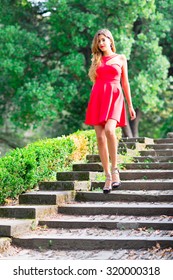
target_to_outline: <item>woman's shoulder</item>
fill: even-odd
[[[125,55],[123,54],[117,54],[119,59],[121,59],[123,61],[127,61],[127,59]]]

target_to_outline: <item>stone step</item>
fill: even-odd
[[[169,132],[168,134],[167,132],[167,137],[169,138],[173,138],[173,132]]]
[[[0,236],[3,237],[8,237],[17,236],[27,232],[27,231],[31,229],[31,227],[36,225],[36,222],[33,220],[26,220],[8,219],[0,219]]]
[[[163,139],[158,139],[154,140],[154,143],[157,144],[161,144],[172,143],[173,145],[173,138],[165,138]]]
[[[78,217],[72,218],[71,216],[67,218],[66,216],[63,220],[63,217],[55,219],[49,220],[40,220],[38,226],[43,226],[49,228],[73,229],[88,228],[95,228],[114,229],[118,229],[122,230],[129,229],[133,229],[144,228],[152,230],[154,229],[161,230],[173,230],[173,218],[167,217],[168,218],[156,217],[155,216],[147,219],[146,217],[138,217],[138,219],[135,218],[137,217],[130,217],[130,219],[126,217],[122,216],[114,216],[110,215],[112,216],[106,218],[95,217],[95,216],[87,218],[87,217],[82,218]]]
[[[31,191],[33,192],[29,192],[19,195],[19,204],[36,205],[56,205],[72,201],[74,198],[74,193],[71,191]]]
[[[101,163],[81,163],[79,164],[73,164],[73,171],[92,171],[103,172],[103,168]]]
[[[164,215],[171,216],[173,215],[173,203],[161,203],[163,202],[157,203],[142,203],[144,202],[133,203],[129,202],[129,203],[122,202],[122,203],[119,202],[115,203],[117,204],[108,202],[103,204],[95,202],[90,203],[88,202],[82,203],[82,202],[78,204],[72,204],[61,206],[59,206],[58,211],[59,214],[74,215],[123,215],[144,216]]]
[[[173,156],[173,149],[168,149],[170,150],[150,150],[140,151],[140,155],[143,156],[157,156],[155,157],[160,156]]]
[[[123,190],[173,190],[173,180],[132,180],[133,181],[129,180],[125,181],[121,181],[121,187],[118,189]],[[92,182],[91,183],[91,189],[93,190],[98,189],[102,189],[104,186],[105,182],[98,182],[94,181]]]
[[[134,143],[136,142],[148,144],[153,144],[154,142],[154,140],[152,138],[144,137],[130,138],[126,137],[122,137],[122,139],[120,139],[120,143],[127,143],[129,142]]]
[[[100,157],[99,155],[95,154],[91,155],[87,155],[86,158],[86,159],[88,163],[91,163],[98,162],[96,163],[101,162]]]
[[[168,152],[163,151],[163,154],[162,151],[158,151],[159,154],[160,152],[164,155],[156,156],[151,154],[154,154],[158,152],[152,151],[140,151],[140,154],[144,154],[140,156],[134,156],[133,159],[136,162],[145,162],[143,161],[150,162],[173,162],[173,152],[172,155],[168,155],[171,153],[168,151]],[[93,154],[95,155],[87,155],[86,158],[88,163],[99,163],[101,162],[100,157],[101,156],[97,155]],[[150,155],[145,155],[145,154],[149,154]],[[166,153],[167,155],[165,155]]]
[[[138,170],[132,169],[134,170],[120,170],[121,181],[122,180],[133,180],[142,179],[146,180],[150,179],[154,180],[155,179],[173,179],[173,170],[153,170],[155,169],[149,170],[142,170],[136,169]],[[79,171],[74,171],[72,172],[57,172],[57,180],[60,181],[66,181],[64,180],[72,181],[76,180],[83,181],[89,180],[93,181],[97,181],[98,176],[103,175],[105,174],[102,172]]]
[[[146,144],[144,143],[132,142],[129,142],[125,143],[119,143],[118,146],[118,150],[119,152],[123,151],[127,151],[127,149],[138,150],[138,151],[140,150],[144,150],[146,146]]]
[[[82,171],[74,171],[68,172],[70,171],[67,171],[63,172],[57,172],[56,177],[57,181],[82,181],[95,180],[100,172],[96,172]]]
[[[152,170],[152,169],[169,170],[173,170],[173,162],[167,163],[162,163],[164,162],[158,163],[150,163],[143,162],[139,163],[128,163],[124,164],[124,168],[129,169],[148,169]]]
[[[117,191],[113,191],[107,195],[103,194],[102,190],[101,192],[97,191],[81,192],[77,192],[76,196],[76,200],[79,201],[109,201],[114,202],[112,201],[131,202],[173,202],[173,190],[165,191],[141,191],[119,190],[115,190]]]
[[[10,248],[11,244],[12,240],[11,242],[11,238],[5,237],[1,237],[0,240],[0,254],[5,252]]]
[[[89,182],[87,181],[50,181],[44,182],[46,181],[39,183],[39,190],[48,191],[59,191],[76,190],[88,190],[90,186]]]
[[[173,179],[173,170],[154,170],[137,170],[133,169],[135,170],[120,170],[120,174],[121,180],[148,180],[169,179]]]
[[[173,149],[173,143],[171,144],[172,143],[168,143],[166,144],[148,144],[147,143],[146,148],[150,149],[161,150],[169,150]]]
[[[32,233],[19,237],[13,239],[13,244],[21,247],[28,248],[55,250],[105,250],[112,249],[110,250],[121,249],[133,249],[148,248],[154,246],[158,243],[163,248],[167,248],[173,245],[173,238],[170,231],[155,231],[151,233],[145,233],[141,234],[136,230],[124,230],[123,232],[118,230],[105,230],[105,229],[97,231],[92,229],[84,229],[80,229],[80,233],[77,234],[76,229],[70,230],[64,230],[52,229],[48,235],[42,231],[39,232],[39,235]]]
[[[39,218],[44,217],[47,215],[49,215],[57,212],[57,206],[38,206],[22,205],[19,205],[15,206],[1,206],[0,209],[0,217],[4,218],[8,218],[25,219],[35,219]]]
[[[167,163],[162,163],[164,162],[158,163],[151,163],[149,162],[145,163],[141,162],[143,163],[127,163],[123,164],[123,168],[128,169],[148,169],[171,170],[173,169],[173,162]],[[101,164],[102,163],[98,163],[94,162],[96,163],[90,163],[74,164],[73,167],[73,171],[92,171],[103,172],[103,168]]]
[[[133,156],[133,161],[138,162],[147,162],[145,163],[152,162],[165,162],[170,163],[168,162],[173,162],[173,156],[135,156],[134,158]]]

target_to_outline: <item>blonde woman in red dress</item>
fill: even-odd
[[[128,78],[128,74],[127,61],[125,55],[116,53],[116,51],[113,37],[111,33],[108,29],[101,29],[95,35],[92,44],[92,63],[89,72],[89,78],[93,81],[93,85],[86,113],[85,124],[94,126],[96,134],[99,154],[106,177],[105,184],[103,190],[104,193],[108,193],[113,189],[119,187],[121,183],[117,166],[117,141],[115,131],[115,127],[122,127],[126,125],[126,112],[124,98],[125,94],[131,120],[136,119],[136,114],[133,108],[129,83]],[[111,161],[111,171],[110,169],[109,158]],[[122,90],[123,88],[124,95],[123,95]]]

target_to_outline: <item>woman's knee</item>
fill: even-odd
[[[109,138],[112,137],[110,138],[115,137],[115,128],[107,126],[109,127],[105,128],[105,133],[107,138]]]
[[[107,124],[105,126],[105,134],[107,138],[110,137],[116,137],[116,121],[112,120],[108,120]]]
[[[104,134],[103,133],[101,134],[97,134],[97,142],[100,144],[104,144],[106,140],[106,138]]]

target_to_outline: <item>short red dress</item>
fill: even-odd
[[[104,126],[108,119],[113,119],[117,121],[117,127],[122,127],[127,125],[126,112],[125,104],[120,82],[122,70],[120,65],[114,62],[109,61],[109,65],[107,62],[116,56],[116,54],[109,56],[103,56],[102,58],[101,65],[97,68],[96,72],[97,74],[96,81],[92,88],[88,105],[86,113],[85,124],[93,126],[98,125],[102,125]]]

